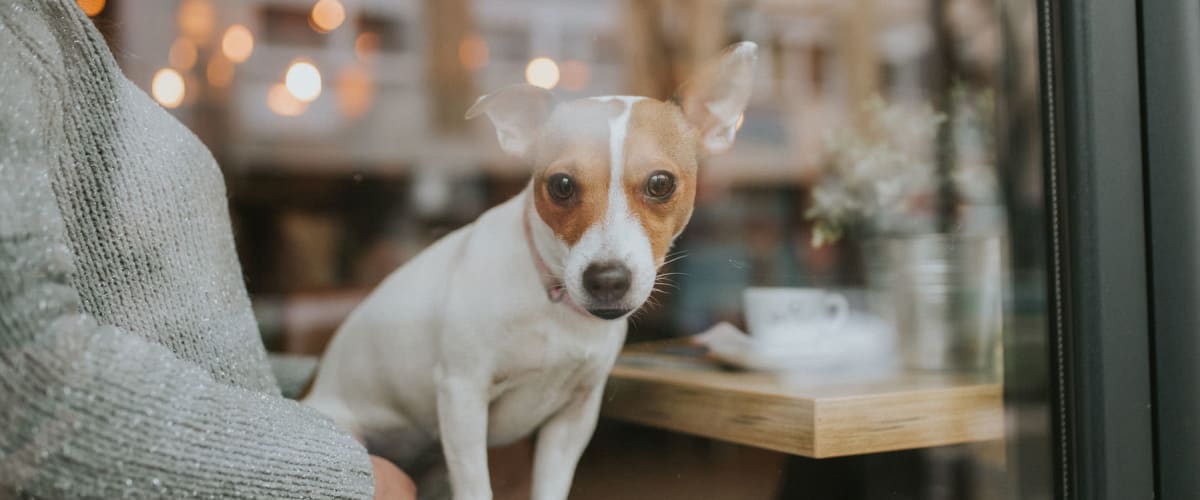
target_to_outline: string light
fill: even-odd
[[[319,71],[311,62],[297,60],[290,65],[285,76],[286,89],[297,99],[304,102],[312,102],[320,95],[322,88],[321,76]]]
[[[273,112],[281,116],[291,117],[300,115],[306,110],[307,104],[295,98],[288,88],[283,83],[277,83],[270,88],[267,95],[267,106]]]
[[[182,33],[193,40],[199,42],[207,39],[213,28],[215,16],[212,5],[206,0],[184,0],[179,6],[177,19]]]
[[[197,50],[195,44],[186,38],[178,38],[172,44],[169,49],[168,58],[170,65],[180,70],[185,71],[189,69],[195,64],[197,57]]]
[[[336,80],[337,103],[340,111],[349,118],[357,118],[362,116],[369,110],[373,95],[373,88],[370,74],[365,70],[356,66],[352,66],[344,69],[340,72]]]
[[[152,80],[151,88],[154,99],[161,105],[167,108],[176,108],[182,103],[185,96],[185,86],[184,79],[178,71],[170,68],[162,68],[156,72]]]
[[[77,0],[77,4],[84,12],[84,13],[90,17],[94,17],[102,12],[106,5],[106,0]]]
[[[310,17],[310,23],[315,30],[321,33],[327,33],[332,31],[339,27],[345,20],[345,7],[337,0],[320,0],[313,6]]]
[[[546,57],[539,57],[530,61],[527,65],[525,75],[528,82],[533,85],[547,89],[551,89],[555,87],[559,81],[560,75],[558,66],[554,61]]]
[[[354,44],[356,56],[361,62],[367,62],[373,59],[380,49],[381,42],[378,34],[371,32],[363,32],[356,37]]]
[[[227,59],[234,63],[241,63],[247,60],[252,54],[254,47],[254,39],[253,35],[248,28],[240,24],[235,24],[227,28],[222,38],[221,46],[222,52]]]
[[[459,45],[458,52],[460,61],[463,67],[471,71],[475,71],[485,66],[489,60],[489,48],[487,43],[481,36],[473,34],[463,38]]]
[[[235,67],[233,63],[218,53],[212,56],[207,64],[206,75],[208,81],[213,87],[222,88],[227,86],[232,82],[235,72]]]

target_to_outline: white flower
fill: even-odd
[[[863,223],[867,219],[892,220],[919,205],[911,202],[915,198],[932,195],[937,190],[934,155],[938,127],[945,118],[927,105],[901,105],[885,103],[882,99],[875,98],[863,105],[867,119],[864,127],[828,134],[827,139],[826,176],[812,192],[812,205],[807,215],[821,223],[821,231],[814,235],[814,240],[840,234],[844,227]],[[883,232],[890,228],[879,227]]]
[[[888,103],[877,97],[863,104],[865,122],[861,127],[831,132],[826,134],[825,175],[812,192],[812,204],[805,215],[816,222],[813,235],[814,245],[835,240],[848,228],[858,227],[886,233],[910,231],[923,227],[920,220],[930,220],[939,191],[941,175],[937,170],[939,129],[947,118],[925,103]],[[953,170],[949,179],[961,200],[973,203],[995,203],[999,186],[991,163],[992,149],[990,130],[991,92],[969,93],[960,87],[952,92],[956,112],[948,130],[954,146]]]

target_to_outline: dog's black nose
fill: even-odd
[[[630,288],[631,282],[631,271],[620,262],[610,261],[590,264],[583,274],[583,285],[588,294],[597,301],[604,303],[611,303],[620,300]]]

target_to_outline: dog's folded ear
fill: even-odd
[[[546,121],[556,104],[556,100],[548,90],[528,84],[515,84],[481,97],[466,111],[465,119],[471,119],[485,113],[495,127],[499,144],[506,153],[518,157],[524,157],[528,152],[542,125]]]
[[[755,62],[757,58],[757,44],[745,41],[730,46],[716,59],[702,66],[689,81],[683,84],[676,92],[674,100],[681,108],[686,119],[699,135],[698,145],[703,154],[717,154],[732,148],[737,129],[737,123],[745,109],[751,96]]]

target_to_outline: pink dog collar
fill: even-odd
[[[522,220],[525,239],[540,280],[545,288],[548,299],[553,303],[563,303],[576,312],[585,316],[592,317],[590,313],[573,301],[568,293],[562,280],[553,275],[539,253],[534,243],[529,218],[530,214],[529,204],[526,204]]]

